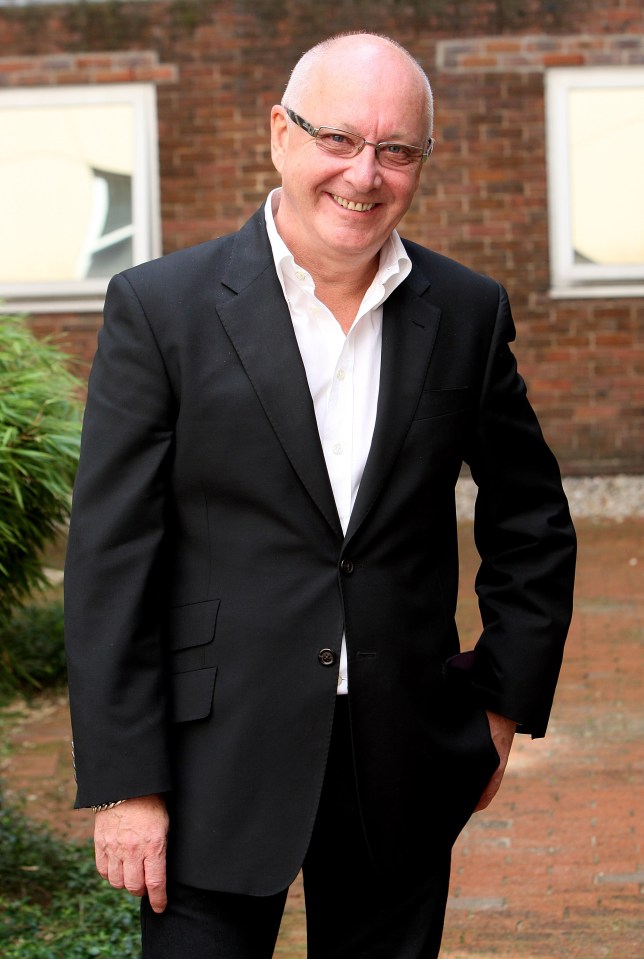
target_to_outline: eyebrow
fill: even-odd
[[[365,135],[355,127],[354,123],[340,123],[336,125],[335,123],[324,123],[319,125],[324,127],[328,127],[363,137]],[[377,142],[403,142],[409,145],[414,145],[414,139],[407,139],[404,133],[395,132],[383,137],[379,137]]]

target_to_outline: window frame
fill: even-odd
[[[133,265],[161,256],[161,233],[156,86],[146,83],[81,84],[45,87],[22,87],[0,90],[0,108],[29,108],[126,104],[133,109],[132,236]],[[35,282],[0,282],[0,312],[29,312],[100,311],[110,276],[85,279]]]
[[[644,262],[636,264],[611,264],[575,263],[574,258],[570,172],[568,94],[572,89],[585,88],[607,89],[628,86],[644,87],[644,67],[615,66],[611,67],[559,67],[546,71],[546,144],[551,295],[557,297],[639,296],[644,294]]]

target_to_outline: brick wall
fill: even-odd
[[[277,182],[267,147],[269,108],[280,96],[290,67],[303,50],[331,32],[364,28],[393,35],[420,59],[432,79],[437,101],[437,149],[423,175],[423,185],[404,225],[404,234],[500,279],[509,290],[519,331],[517,353],[547,436],[567,473],[644,472],[644,405],[642,333],[644,298],[552,300],[549,293],[544,111],[544,72],[549,66],[644,64],[644,12],[640,0],[557,0],[473,0],[469,3],[432,0],[339,0],[331,6],[299,0],[148,0],[0,7],[0,86],[143,81],[156,83],[159,117],[163,247],[166,252],[236,229]],[[33,317],[37,331],[68,332],[71,350],[85,360],[92,354],[100,316],[80,314]]]

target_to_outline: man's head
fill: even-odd
[[[304,53],[293,69],[282,99],[282,105],[287,105],[298,112],[304,98],[315,92],[314,88],[316,71],[323,66],[325,59],[333,56],[355,58],[356,69],[361,58],[387,48],[393,53],[397,53],[402,60],[406,60],[408,65],[417,76],[424,93],[424,99],[421,104],[424,111],[426,126],[425,139],[431,138],[433,128],[433,96],[428,78],[420,65],[404,47],[391,38],[369,33],[348,33],[326,39]]]
[[[286,243],[302,264],[317,270],[344,268],[354,262],[358,269],[374,259],[388,235],[408,209],[419,181],[423,155],[430,149],[433,113],[431,91],[425,73],[407,51],[392,40],[371,34],[349,34],[327,40],[305,53],[291,74],[281,105],[272,108],[272,152],[274,164],[282,176],[282,189],[276,223]],[[321,126],[338,132],[315,133]],[[348,155],[347,142],[353,143],[354,155]],[[353,136],[343,138],[342,131]]]

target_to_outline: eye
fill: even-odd
[[[398,143],[388,143],[384,145],[384,152],[391,157],[403,161],[408,161],[414,158],[415,154],[412,148],[404,144]]]
[[[331,130],[320,130],[317,135],[317,139],[327,146],[345,146],[353,144],[348,134],[341,131]]]
[[[353,156],[358,150],[361,142],[361,138],[347,132],[333,128],[321,127],[317,133],[316,141],[321,148],[329,152],[342,156]]]

